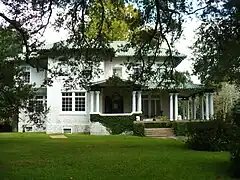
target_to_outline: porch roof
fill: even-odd
[[[132,81],[125,79],[121,79],[121,78],[117,76],[113,76],[111,77],[110,77],[106,79],[99,81],[95,82],[94,81],[90,87],[91,90],[107,87],[114,87],[119,88],[117,87],[124,88],[130,88],[140,90],[142,87],[143,86]]]
[[[215,92],[217,88],[213,86],[206,86],[201,84],[187,83],[185,84],[177,87],[173,86],[169,86],[168,88],[162,87],[149,87],[150,90],[162,91],[166,91],[170,93],[179,93],[179,97],[182,98],[187,98],[191,96],[194,96],[198,94],[210,93]]]

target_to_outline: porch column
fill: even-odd
[[[192,97],[192,116],[193,120],[196,120],[196,104],[195,97]]]
[[[187,120],[191,119],[190,118],[190,102],[188,98],[187,103]]]
[[[174,104],[175,112],[175,118],[173,119],[177,120],[178,118],[178,93],[175,93],[175,106]]]
[[[94,111],[94,91],[90,91],[90,113],[93,113]]]
[[[99,113],[100,111],[100,107],[99,109],[100,105],[100,101],[99,103],[100,95],[100,91],[96,91],[96,112]]]
[[[172,120],[173,122],[173,94],[172,93],[168,94],[170,95],[170,116],[169,114],[170,118],[169,116],[171,122]]]
[[[182,109],[183,113],[182,116],[182,120],[185,120],[186,116],[186,103],[184,99],[183,101],[183,105]]]
[[[206,113],[205,111],[206,115],[206,118],[204,119],[209,120],[209,93],[205,93],[206,99],[205,99]]]
[[[149,93],[148,98],[148,117],[151,118],[151,111],[152,113],[151,108],[151,95]]]
[[[210,118],[213,118],[214,114],[214,110],[213,97],[213,93],[209,93],[209,114]]]
[[[142,104],[141,91],[138,91],[138,99],[137,103],[138,101],[138,106],[137,111],[140,113],[142,113]]]
[[[202,95],[200,98],[200,109],[201,119],[204,120],[204,99]]]
[[[136,112],[136,91],[133,91],[132,94],[132,111],[133,113]]]

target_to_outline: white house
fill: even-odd
[[[126,66],[123,65],[129,56],[133,56],[134,52],[131,48],[128,52],[116,52],[114,59],[106,59],[102,62],[100,67],[103,71],[99,79],[95,79],[92,87],[90,91],[82,89],[66,90],[63,85],[64,85],[62,78],[58,77],[53,80],[52,86],[41,87],[42,83],[49,75],[46,70],[42,70],[38,71],[34,68],[27,65],[25,67],[25,79],[26,83],[35,83],[38,88],[38,95],[36,98],[38,103],[45,103],[49,110],[46,121],[43,128],[38,129],[35,125],[27,123],[27,117],[24,113],[20,113],[19,118],[18,131],[22,132],[23,125],[26,125],[26,131],[46,131],[46,133],[59,133],[68,132],[75,133],[88,132],[91,124],[90,114],[98,114],[101,116],[126,116],[134,114],[141,114],[141,120],[151,120],[156,117],[163,116],[171,121],[181,119],[179,115],[180,110],[182,119],[210,119],[213,115],[213,90],[200,85],[190,84],[183,88],[171,89],[172,88],[155,90],[149,89],[144,89],[139,86],[133,89],[127,86],[116,86],[108,83],[112,76],[116,74],[124,81],[128,79],[129,75],[126,70]],[[48,69],[53,67],[56,62],[55,59],[48,58],[45,62]],[[176,59],[175,67],[186,57],[183,55],[175,55]],[[162,63],[166,54],[163,53],[157,57],[156,63]],[[113,42],[112,46],[115,50],[118,48],[118,44],[122,44],[124,42]],[[200,107],[196,107],[195,98],[199,97],[200,103]],[[179,100],[183,101],[183,109],[179,109]]]

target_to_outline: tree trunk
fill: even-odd
[[[14,132],[18,132],[18,113],[17,115],[13,115],[12,120],[12,131]]]

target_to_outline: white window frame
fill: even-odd
[[[87,106],[88,108],[87,103],[87,92],[85,91],[61,91],[61,100],[60,111],[60,115],[63,114],[61,115],[72,114],[87,114]],[[62,93],[72,93],[72,111],[62,111]],[[75,93],[85,93],[85,111],[75,111]],[[83,97],[82,95],[81,97]]]
[[[27,66],[23,67],[23,73],[29,73],[29,82],[26,82],[25,80],[25,76],[24,78],[25,74],[23,74],[23,80],[25,84],[30,84],[31,82],[31,68]]]

